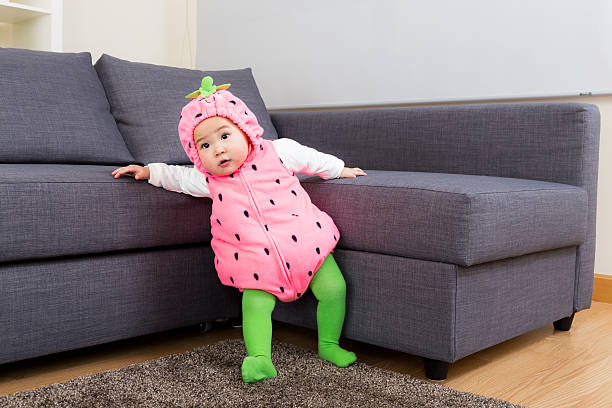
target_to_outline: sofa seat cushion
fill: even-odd
[[[104,90],[92,65],[91,56],[88,52],[76,53],[62,53],[0,48],[0,163],[77,163],[100,164],[126,164],[134,161],[115,123]]]
[[[219,71],[204,71],[170,67],[127,61],[104,54],[95,64],[95,69],[105,89],[112,113],[117,122],[119,129],[136,160],[141,163],[163,162],[170,164],[192,164],[180,143],[177,129],[182,107],[191,100],[184,97],[200,87],[202,78],[208,74],[212,77],[216,85],[231,83],[230,91],[244,101],[257,117],[260,125],[264,128],[263,138],[274,140],[278,138],[277,134],[254,79],[250,68]]]
[[[210,225],[211,200],[192,197],[167,191],[128,177],[113,178],[111,172],[118,166],[30,164],[0,164],[0,232],[0,262],[70,255],[77,255],[142,248],[199,243],[210,244]]]
[[[368,176],[324,181],[316,176],[300,177],[313,202],[334,219],[341,233],[340,248],[387,254],[419,259],[444,262],[467,266],[552,249],[582,244],[585,238],[587,206],[587,192],[581,188],[569,185],[531,180],[455,174],[367,170]]]
[[[466,266],[551,249],[581,244],[585,237],[586,192],[580,188],[568,185],[530,180],[453,174],[367,170],[368,176],[355,179],[322,180],[317,176],[299,176],[315,204],[333,218],[341,232],[340,248],[451,263]],[[167,191],[128,177],[114,179],[110,174],[117,166],[29,164],[0,164],[0,232],[0,262],[198,243],[208,245],[211,239],[210,228],[211,200]]]

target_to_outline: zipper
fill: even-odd
[[[269,232],[265,227],[265,222],[262,213],[257,204],[249,184],[245,176],[243,171],[239,171],[240,177],[249,195],[249,197],[256,211],[260,221],[260,225],[264,232],[272,243],[275,251],[278,257],[281,261],[281,269],[284,273],[285,279],[289,284],[291,289],[295,290],[295,287],[293,281],[290,277],[290,275],[286,269],[286,263],[282,256],[277,244],[272,236]]]

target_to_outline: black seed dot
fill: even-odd
[[[284,163],[282,160],[282,159],[279,158],[280,161],[283,165]]]
[[[256,281],[257,279],[258,281],[259,277],[257,273],[256,273],[253,275]]]
[[[216,219],[217,223],[220,225],[222,225],[219,219]]]
[[[271,198],[270,203],[273,205],[275,205],[274,199],[273,201]]]
[[[246,211],[245,209],[244,214],[248,219],[249,215],[249,214],[247,210]]]
[[[190,141],[188,144],[189,149],[190,148],[192,147]]]
[[[267,256],[268,254],[269,256],[269,252],[268,248],[264,248],[264,250]]]
[[[298,217],[298,215],[293,213],[294,214],[290,214],[293,216]]]
[[[291,190],[291,193],[295,195],[297,198],[297,193],[293,190]]]
[[[260,150],[263,151],[264,149],[263,145],[260,145]]]
[[[283,287],[280,287],[281,292],[284,293],[285,291]]]
[[[280,180],[278,179],[275,180],[277,184],[280,184]]]
[[[238,254],[237,251],[234,255],[235,259],[238,260]]]
[[[334,236],[334,240],[337,241],[337,239],[335,235]]]
[[[249,112],[245,111],[245,115],[248,115],[248,113]]]
[[[269,231],[268,227],[269,226],[265,225],[264,224],[266,231]]]
[[[239,234],[235,234],[236,237],[239,242],[240,240]]]
[[[300,297],[301,295],[302,294],[298,292],[297,295],[297,297]]]
[[[297,237],[294,235],[292,235],[292,238],[294,242],[297,242]]]
[[[235,105],[236,105],[236,101],[232,100],[228,102],[230,102],[231,103]]]
[[[232,174],[234,173],[230,174],[230,178],[234,178],[234,174]]]
[[[199,113],[194,117],[198,118],[202,116],[202,113]]]
[[[182,119],[182,115],[180,115],[179,119]]]
[[[252,165],[253,170],[257,171],[257,168],[255,164]]]
[[[222,194],[219,194],[218,196],[220,201],[222,201],[223,197],[222,199]]]
[[[290,265],[287,261],[286,264],[286,265],[288,269],[290,269]]]
[[[316,224],[320,229],[322,228],[320,223],[317,221]]]
[[[233,284],[234,284],[234,280],[233,277],[230,277],[230,279],[232,283]]]
[[[316,250],[317,254],[320,254],[320,250],[317,246]]]
[[[206,182],[209,183],[209,179],[210,178],[206,177]]]
[[[313,272],[311,271],[309,271],[308,274],[310,276],[312,276]]]

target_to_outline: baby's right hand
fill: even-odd
[[[119,168],[113,171],[112,174],[115,178],[117,178],[124,174],[131,176],[133,172],[133,177],[137,180],[143,179],[148,180],[150,177],[150,172],[147,166],[143,167],[138,165],[133,164],[131,165]]]

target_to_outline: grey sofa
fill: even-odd
[[[344,159],[347,165],[366,169],[368,177],[324,181],[315,176],[299,175],[313,202],[334,219],[342,235],[334,255],[347,280],[347,316],[342,336],[424,357],[426,373],[430,379],[445,379],[451,362],[554,321],[556,329],[569,330],[575,312],[590,307],[592,294],[599,131],[599,112],[595,105],[571,103],[526,103],[278,113],[267,113],[249,69],[209,72],[217,83],[232,82],[232,89],[258,116],[268,138],[287,137]],[[210,245],[210,200],[169,192],[130,178],[112,179],[111,171],[122,164],[160,162],[189,165],[175,131],[185,94],[197,87],[204,72],[128,62],[105,55],[92,67],[89,53],[61,54],[0,48],[0,364],[239,315],[240,293],[217,282]],[[274,320],[316,328],[314,297],[308,294],[295,303],[277,303]]]

